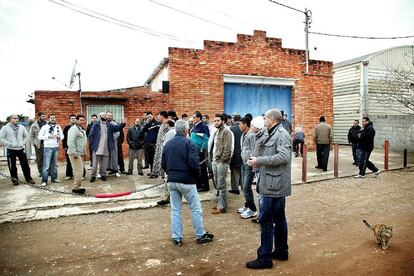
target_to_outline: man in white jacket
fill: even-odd
[[[62,182],[58,179],[57,161],[59,150],[59,141],[63,140],[64,136],[62,128],[56,124],[56,117],[54,114],[50,114],[48,124],[44,125],[39,132],[38,139],[44,141],[44,148],[42,178],[42,182],[41,184],[43,187],[47,185],[48,180],[49,170],[50,168],[51,182],[58,183]]]
[[[0,143],[4,145],[7,149],[7,157],[8,165],[13,185],[19,185],[16,163],[16,158],[19,158],[20,163],[26,182],[31,184],[35,184],[31,176],[30,168],[28,162],[26,154],[24,150],[24,146],[28,140],[29,136],[24,126],[19,126],[19,120],[18,115],[14,114],[9,117],[9,123],[3,127],[0,131]]]

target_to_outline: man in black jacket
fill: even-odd
[[[137,165],[138,175],[143,175],[142,156],[145,135],[141,126],[139,117],[135,120],[135,125],[129,128],[127,134],[127,142],[129,146],[129,161],[128,170],[127,174],[129,175],[133,174],[133,164],[135,159],[137,159]]]
[[[353,162],[354,160],[353,165],[359,166],[358,155],[358,143],[359,141],[358,134],[361,130],[361,128],[359,125],[359,120],[355,120],[352,127],[349,129],[348,134],[348,141],[352,146]]]
[[[231,188],[228,192],[239,195],[240,191],[239,186],[240,188],[242,180],[241,173],[241,168],[243,162],[241,156],[241,145],[240,141],[241,141],[242,132],[239,127],[240,123],[241,116],[237,114],[233,114],[233,119],[234,123],[230,128],[230,130],[233,134],[234,139],[233,144],[234,144],[234,148],[230,163],[231,179]]]
[[[161,167],[168,174],[167,184],[170,194],[172,233],[172,240],[175,245],[182,245],[183,234],[182,231],[181,214],[182,196],[186,199],[191,212],[193,225],[197,242],[202,243],[211,242],[215,236],[205,231],[203,226],[202,209],[196,186],[196,180],[200,174],[199,158],[194,144],[187,138],[188,132],[188,124],[183,120],[178,120],[175,124],[176,136],[166,143],[163,149],[162,156]]]
[[[365,173],[367,166],[373,173],[373,177],[377,177],[380,173],[380,171],[369,159],[371,153],[374,147],[375,130],[373,126],[368,117],[363,117],[362,122],[363,130],[358,134],[359,148],[360,153],[359,160],[360,164],[359,165],[359,174],[353,177],[358,178],[365,178]]]
[[[147,120],[144,126],[143,130],[146,135],[145,138],[144,146],[145,150],[145,155],[148,159],[149,164],[150,168],[150,173],[148,173],[148,175],[152,175],[155,150],[157,139],[158,133],[160,128],[160,124],[153,116],[152,112],[147,112]]]
[[[98,115],[95,114],[91,115],[91,120],[87,127],[86,132],[87,137],[89,137],[89,134],[93,126],[97,121],[97,116]],[[92,169],[92,156],[93,156],[91,147],[89,141],[88,142],[89,148],[89,152],[90,166]]]
[[[67,163],[66,166],[66,175],[65,180],[68,180],[73,178],[73,169],[70,161],[69,156],[67,153],[68,147],[67,141],[68,133],[69,129],[76,123],[76,115],[74,114],[72,114],[69,116],[70,124],[66,126],[65,127],[63,131],[64,138],[62,141],[62,145],[65,152],[66,159]]]

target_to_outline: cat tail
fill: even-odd
[[[373,227],[370,225],[369,224],[366,220],[363,220],[364,224],[370,229],[373,230]]]

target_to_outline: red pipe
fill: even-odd
[[[110,194],[96,194],[95,197],[98,198],[112,198],[126,196],[132,194],[132,193],[130,190],[129,192],[125,192]]]
[[[307,179],[307,146],[305,143],[303,146],[302,163],[302,182],[306,183]]]
[[[384,152],[385,150],[384,159],[384,170],[388,170],[389,168],[389,142],[390,141],[386,140],[384,142]]]
[[[334,147],[334,177],[338,178],[339,174],[338,175],[339,165],[339,144],[335,144],[333,145]]]

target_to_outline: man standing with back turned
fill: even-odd
[[[329,159],[330,147],[332,143],[333,137],[331,127],[326,122],[324,116],[321,116],[319,120],[320,123],[315,126],[313,133],[313,138],[317,148],[317,166],[314,167],[322,170],[327,172],[328,163]]]
[[[261,149],[258,157],[252,157],[246,162],[250,166],[258,167],[260,171],[260,176],[258,184],[261,197],[260,204],[260,209],[259,222],[261,229],[261,244],[257,251],[257,259],[246,263],[247,268],[254,269],[272,268],[273,264],[272,259],[283,260],[288,260],[288,229],[285,212],[285,197],[291,195],[291,137],[281,123],[282,119],[282,115],[280,111],[276,109],[271,109],[265,113],[265,126],[267,130],[267,136],[265,140],[258,145]],[[276,249],[272,253],[273,241]]]

